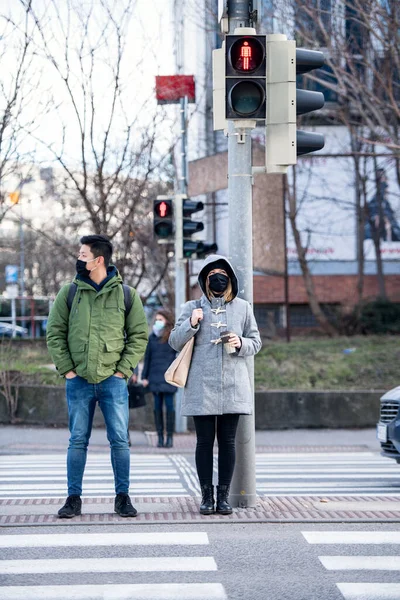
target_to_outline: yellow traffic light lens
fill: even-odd
[[[247,81],[242,81],[233,86],[230,92],[230,104],[233,110],[238,114],[242,116],[250,116],[260,109],[264,101],[265,94],[264,93],[264,89],[255,80],[245,80]]]

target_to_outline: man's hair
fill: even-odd
[[[91,251],[95,258],[103,255],[105,267],[108,267],[111,259],[113,248],[112,244],[108,238],[104,235],[89,235],[83,236],[80,240],[80,244],[89,246]]]

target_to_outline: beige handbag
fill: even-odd
[[[164,375],[166,382],[177,387],[184,387],[186,384],[192,356],[194,344],[194,336],[189,339],[189,340],[184,346],[176,358],[171,364]]]

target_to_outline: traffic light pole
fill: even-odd
[[[239,279],[239,296],[253,304],[252,202],[252,156],[251,133],[257,122],[243,121],[228,121],[228,186],[229,208],[229,255]],[[242,507],[251,507],[256,505],[255,449],[254,386],[254,358],[247,358],[247,364],[252,387],[253,409],[253,415],[241,416],[236,439],[236,465],[231,486],[230,499],[233,506]],[[246,33],[251,31],[246,29],[249,24],[249,3],[237,0],[229,0],[228,7],[230,33]]]
[[[180,193],[175,195],[174,204],[175,250],[175,319],[177,320],[181,312],[183,304],[186,302],[186,270],[183,258],[183,197],[186,197],[187,191],[187,129],[186,125],[187,121],[186,115],[187,109],[187,98],[180,98],[181,127],[181,168],[179,189]],[[176,432],[181,433],[187,431],[187,418],[181,415],[181,410],[183,390],[178,388],[175,397],[175,428]]]

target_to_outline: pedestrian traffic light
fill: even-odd
[[[204,245],[202,241],[192,240],[191,237],[194,234],[204,230],[204,224],[200,221],[192,221],[191,216],[195,213],[204,210],[204,204],[199,201],[194,201],[187,199],[183,199],[182,204],[182,213],[183,217],[182,234],[183,239],[182,243],[183,247],[183,258],[191,258],[193,254],[198,254],[203,251]]]
[[[295,41],[286,39],[286,35],[280,34],[267,35],[267,107],[266,130],[266,167],[268,173],[278,172],[285,173],[288,165],[295,165],[297,161],[297,156],[321,149],[324,145],[324,139],[323,135],[316,133],[297,131],[296,124],[297,115],[305,114],[319,109],[324,105],[324,97],[322,93],[305,90],[296,90],[296,75],[308,72],[323,65],[325,60],[322,52],[302,49],[296,49]]]
[[[198,254],[198,258],[203,258],[208,255],[211,254],[216,254],[218,251],[218,247],[216,243],[203,243],[203,247],[202,251]]]
[[[266,116],[266,35],[227,35],[225,39],[225,113],[226,119],[235,120],[264,120]]]
[[[156,200],[154,200],[153,212],[154,216],[153,226],[154,236],[161,238],[168,238],[172,236],[174,232],[173,217],[173,202],[171,198],[163,196],[158,196]]]
[[[310,113],[323,107],[325,102],[324,96],[322,92],[296,89],[296,115],[300,115]],[[296,49],[296,75],[301,75],[323,66],[325,62],[323,52],[304,49]],[[324,146],[324,135],[317,133],[297,131],[297,155],[303,155],[314,151],[321,150]]]

